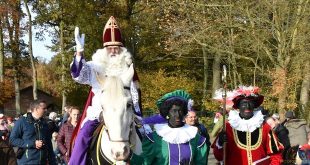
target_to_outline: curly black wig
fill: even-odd
[[[187,101],[179,99],[180,98],[172,98],[174,99],[169,99],[164,102],[162,103],[164,104],[161,104],[160,108],[159,108],[161,116],[163,116],[165,119],[167,115],[168,115],[169,111],[172,107],[173,105],[180,106],[184,113],[186,115],[188,111],[187,108]]]

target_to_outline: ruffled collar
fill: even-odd
[[[245,132],[247,131],[252,132],[261,126],[264,120],[264,116],[262,115],[261,111],[254,111],[254,116],[251,118],[247,120],[243,119],[239,116],[239,111],[235,110],[231,110],[229,113],[228,122],[230,123],[231,127],[239,131]]]
[[[189,141],[195,137],[197,133],[198,129],[196,127],[185,124],[183,127],[177,128],[173,128],[169,127],[167,123],[163,124],[155,124],[154,127],[155,130],[158,135],[162,137],[164,141],[174,144],[180,144],[185,143]]]

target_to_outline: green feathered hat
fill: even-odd
[[[175,90],[175,91],[168,93],[163,96],[158,100],[157,100],[156,104],[159,109],[160,109],[161,105],[166,101],[172,99],[176,99],[185,100],[183,101],[187,102],[191,99],[191,95],[186,92],[187,91],[181,90]]]

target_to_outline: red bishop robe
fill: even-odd
[[[264,122],[261,127],[256,129],[252,132],[244,132],[236,130],[226,121],[226,133],[227,137],[226,150],[226,165],[249,165],[256,161],[264,158],[270,155],[270,165],[279,165],[282,161],[281,151],[284,149],[283,144],[279,143],[276,136],[272,131],[269,125]],[[219,161],[223,161],[223,148],[218,148],[220,146],[216,145],[218,137],[216,139],[212,146],[214,152],[215,158]]]

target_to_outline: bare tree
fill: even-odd
[[[212,93],[214,97],[215,90],[219,89],[220,87],[221,89],[221,73],[220,60],[221,60],[220,56],[215,56],[212,64],[213,77],[212,82],[213,82],[212,85]]]
[[[0,15],[0,83],[4,81],[4,48],[3,33],[2,22],[2,18]]]
[[[301,88],[300,95],[300,102],[302,107],[303,113],[305,110],[305,108],[309,101],[310,85],[310,61],[309,59],[305,61],[304,65],[303,74],[304,72],[303,76]]]
[[[20,50],[19,44],[20,45],[19,41],[20,39],[20,26],[21,12],[20,1],[18,0],[13,0],[8,2],[9,10],[5,16],[6,26],[8,28],[9,38],[9,42],[10,42],[9,46],[11,51],[13,62],[13,67],[12,65],[13,71],[14,82],[15,90],[15,103],[16,113],[19,114],[21,113],[20,106],[20,72],[19,68]]]
[[[288,104],[288,94],[292,84],[289,80],[290,72],[292,64],[292,59],[297,57],[301,58],[298,45],[303,45],[300,38],[303,34],[299,30],[301,24],[303,24],[305,12],[308,6],[309,0],[300,0],[298,1],[260,1],[260,8],[253,7],[253,3],[246,3],[243,7],[245,13],[251,26],[248,33],[260,48],[255,51],[258,55],[260,51],[264,52],[264,56],[268,58],[270,62],[270,66],[274,66],[273,83],[275,94],[278,98],[278,108],[281,117],[283,117]],[[262,15],[260,13],[269,13],[269,15]],[[260,12],[264,10],[267,12]]]
[[[30,59],[31,63],[32,73],[33,91],[33,98],[34,100],[38,99],[37,92],[37,72],[34,59],[32,45],[32,18],[31,13],[29,9],[28,2],[28,0],[26,0],[24,1],[28,17],[28,21],[29,41],[28,46]]]

